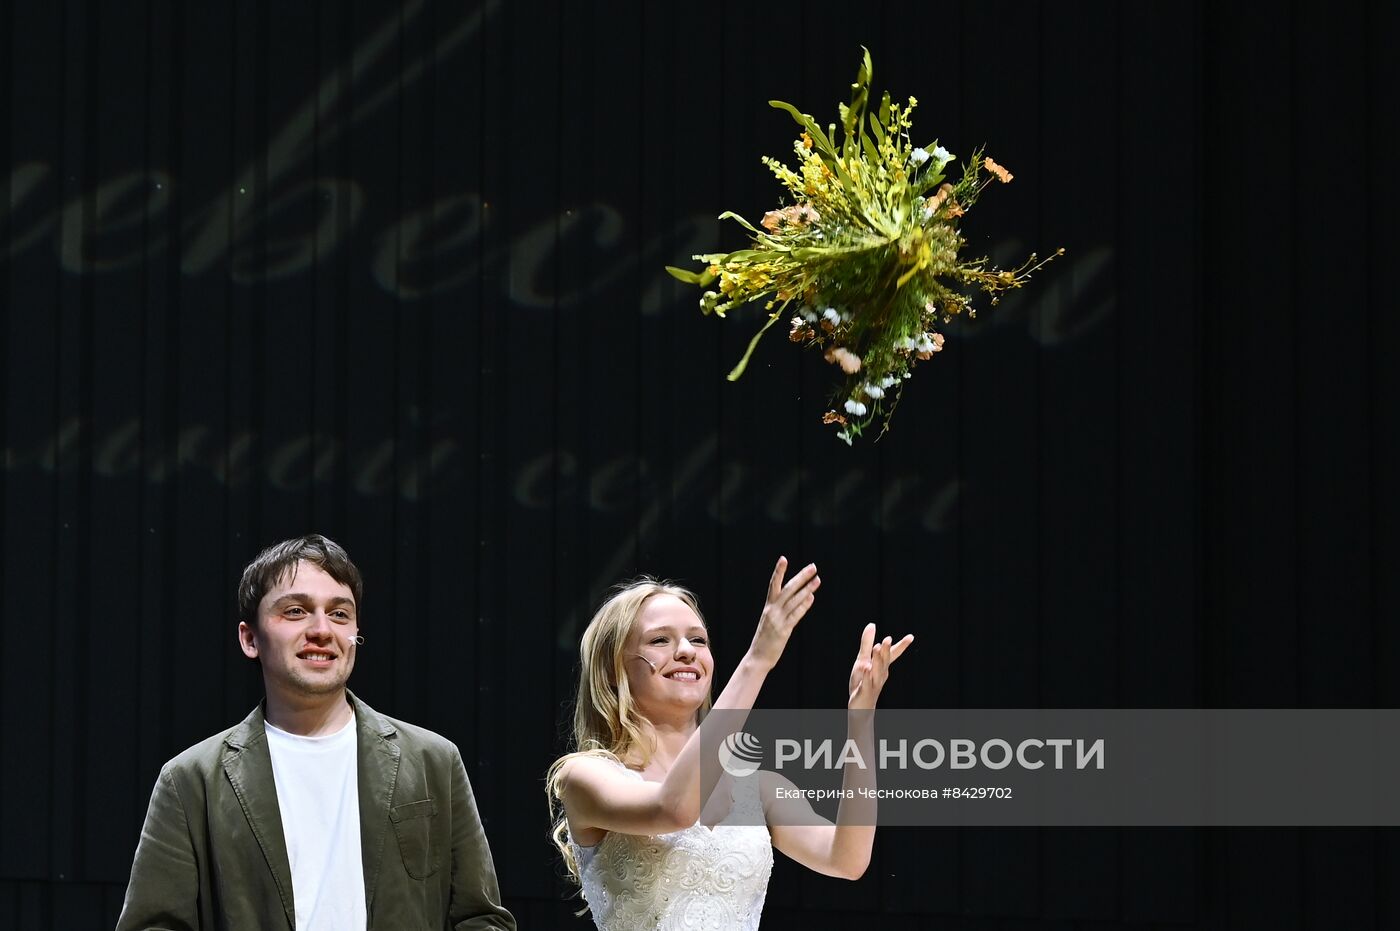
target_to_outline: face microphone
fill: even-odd
[[[642,659],[652,670],[653,674],[657,671],[657,667],[648,659],[644,656],[638,653],[639,654],[632,654],[637,658]]]
[[[355,643],[357,645],[363,645],[366,639],[361,635],[356,635],[355,637],[349,638],[351,642]]]

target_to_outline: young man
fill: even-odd
[[[343,547],[315,533],[269,547],[245,569],[239,588],[239,645],[261,664],[266,698],[242,723],[192,747],[165,765],[155,785],[117,931],[154,928],[319,931],[430,928],[515,929],[514,919],[501,904],[495,872],[460,754],[454,745],[437,734],[378,714],[345,688],[355,661],[362,582]]]

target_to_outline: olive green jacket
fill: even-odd
[[[164,766],[154,788],[117,930],[174,929],[181,931],[296,931],[292,881],[261,705],[236,727],[191,747]],[[351,695],[358,736],[358,785],[364,881],[369,931],[417,931],[421,929],[515,929],[514,919],[502,905],[492,860],[460,754],[452,743],[432,732],[380,715]]]

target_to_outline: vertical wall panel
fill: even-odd
[[[909,653],[893,668],[880,707],[959,707],[967,671],[962,661],[962,645],[968,621],[963,602],[962,492],[971,477],[964,467],[964,421],[969,405],[961,377],[965,359],[962,344],[951,340],[943,352],[921,365],[897,411],[891,431],[880,440],[883,468],[873,514],[856,513],[852,520],[872,520],[880,529],[879,620],[897,636],[910,631],[917,637]],[[872,45],[878,86],[888,88],[896,100],[913,94],[920,100],[913,119],[921,143],[936,137],[949,149],[964,157],[973,141],[963,130],[962,62],[968,47],[954,40],[933,42],[923,31],[909,28],[901,4],[886,3],[878,43]],[[878,894],[886,912],[940,916],[939,921],[963,911],[961,875],[963,832],[953,828],[880,830],[876,840],[881,883]],[[947,10],[942,24],[948,35],[961,34],[961,6]],[[991,195],[1022,195],[1025,191],[991,191]],[[1029,212],[1032,201],[1021,201]]]
[[[14,237],[14,212],[18,200],[21,169],[7,170],[15,161],[12,152],[12,105],[14,81],[13,68],[0,68],[0,160],[7,168],[0,171],[0,245],[7,250]],[[8,540],[9,471],[13,455],[9,445],[9,408],[5,398],[0,398],[0,439],[5,440],[3,466],[0,470],[0,523],[4,536],[0,538],[0,552],[5,558],[0,564],[0,592],[10,590],[10,570]],[[9,255],[0,264],[0,294],[8,307],[13,299]],[[0,323],[0,359],[8,369],[10,362],[9,347],[11,339],[8,313]],[[0,7],[0,36],[13,37],[13,16],[11,6]],[[8,721],[7,706],[16,697],[0,684],[0,721]],[[0,796],[4,796],[11,773],[9,766],[0,765]],[[9,912],[9,883],[3,883],[6,893],[0,896],[0,914]],[[15,60],[11,50],[12,38],[0,39],[4,43],[6,63]],[[6,830],[6,809],[0,806],[0,835]],[[8,665],[0,661],[0,673],[9,673]],[[1,599],[0,609],[9,606]]]
[[[1204,555],[1215,624],[1209,702],[1229,706],[1244,696],[1261,705],[1288,705],[1298,700],[1297,531],[1297,360],[1300,355],[1296,295],[1297,246],[1291,234],[1292,202],[1278,194],[1297,188],[1293,64],[1295,27],[1291,16],[1262,17],[1234,8],[1219,11],[1209,26],[1204,150],[1208,168],[1201,196],[1214,215],[1206,243],[1203,348],[1208,393],[1205,515],[1210,546]]]
[[[965,404],[960,443],[965,490],[959,514],[962,548],[961,704],[965,707],[1035,707],[1042,701],[1041,500],[1041,352],[1026,326],[1029,302],[1019,295],[990,308],[986,298],[977,301],[979,319],[954,325],[937,365],[957,356],[961,364],[958,394]],[[994,158],[1014,168],[1039,164],[1042,138],[1034,121],[1010,116],[1037,107],[1043,49],[1040,39],[1041,19],[1014,3],[969,5],[962,13],[961,115],[952,151],[964,160],[985,143]],[[968,829],[963,838],[961,874],[963,910],[973,915],[1029,917],[1041,914],[1042,868],[1038,828]],[[1034,185],[987,191],[963,224],[969,255],[990,255],[1005,263],[1011,240],[1035,229]],[[910,407],[924,401],[917,386],[905,396]]]
[[[1219,217],[1206,241],[1204,354],[1209,398],[1205,516],[1208,522],[1205,578],[1211,604],[1207,704],[1287,706],[1299,701],[1297,430],[1297,253],[1288,221],[1293,206],[1277,194],[1297,187],[1293,69],[1295,24],[1290,14],[1262,18],[1239,8],[1215,14],[1208,33],[1206,155],[1211,166],[1240,166],[1208,172],[1202,196]],[[1299,831],[1280,828],[1227,834],[1223,865],[1229,923],[1301,928],[1304,894]]]
[[[518,99],[506,90],[513,86],[515,69],[523,66],[532,54],[520,40],[522,11],[508,3],[483,7],[490,14],[482,21],[480,47],[482,102],[480,117],[484,140],[480,173],[484,222],[478,259],[482,262],[480,311],[476,336],[479,355],[474,403],[467,413],[476,420],[478,468],[475,504],[477,511],[475,569],[476,627],[470,669],[476,684],[476,769],[472,776],[481,804],[503,815],[510,811],[496,800],[508,789],[507,772],[500,766],[503,748],[511,742],[510,707],[513,679],[490,674],[520,646],[510,634],[512,593],[504,586],[508,503],[500,491],[509,481],[502,435],[511,411],[493,403],[493,393],[513,375],[504,365],[510,308],[507,300],[519,193],[513,186],[513,152],[507,147],[489,143],[519,119]],[[505,874],[522,871],[538,850],[532,837],[513,844],[492,839],[493,850]]]
[[[53,617],[52,590],[56,577],[56,489],[60,469],[68,466],[87,429],[75,412],[59,410],[57,395],[59,348],[54,326],[61,273],[56,262],[57,230],[66,188],[58,114],[66,112],[62,92],[65,42],[62,9],[12,9],[14,36],[30,36],[31,43],[11,38],[14,70],[11,116],[13,129],[29,128],[28,140],[13,139],[14,154],[19,164],[35,163],[27,202],[16,203],[15,226],[21,239],[11,243],[12,255],[20,248],[43,270],[21,275],[21,265],[11,266],[7,299],[6,418],[9,479],[5,482],[5,563],[7,580],[46,579],[43,585],[7,584],[1,595],[8,648],[0,654],[0,707],[9,722],[24,722],[33,733],[28,752],[46,774],[52,774],[55,721],[50,681],[52,628],[41,620]],[[7,842],[0,851],[0,864],[7,879],[36,879],[50,876],[52,778],[33,782],[30,768],[19,754],[5,754],[0,765],[0,822],[6,838],[30,838],[25,846]]]
[[[1369,254],[1366,237],[1371,209],[1364,166],[1372,159],[1364,111],[1369,102],[1365,58],[1352,48],[1353,38],[1368,28],[1364,7],[1341,12],[1299,5],[1296,31],[1308,39],[1297,44],[1295,74],[1299,83],[1294,148],[1303,153],[1314,138],[1327,138],[1335,151],[1346,153],[1347,169],[1337,173],[1329,196],[1336,208],[1306,215],[1295,234],[1296,276],[1299,330],[1298,409],[1298,451],[1299,563],[1300,646],[1308,658],[1301,675],[1299,703],[1305,706],[1363,707],[1376,701],[1378,691],[1370,658],[1375,648],[1370,514],[1372,505],[1368,426],[1370,407],[1369,311],[1364,270]],[[1303,859],[1306,921],[1313,925],[1371,926],[1377,921],[1375,850],[1370,832],[1342,829],[1307,831]]]
[[[1045,55],[1037,105],[1041,152],[1037,166],[991,196],[1036,194],[1043,207],[1034,248],[1044,255],[1063,245],[1078,260],[1069,268],[1032,280],[1030,334],[1041,346],[1039,512],[1042,705],[1049,707],[1114,707],[1122,702],[1118,660],[1122,640],[1120,503],[1122,481],[1119,431],[1122,303],[1118,288],[1121,202],[1121,126],[1118,103],[1122,79],[1120,4],[1077,4],[1073,15],[1041,15],[1046,48],[1080,47],[1076,56]],[[1058,918],[1107,920],[1120,914],[1120,832],[1113,829],[1069,828],[1041,832],[1042,913]],[[1092,326],[1071,327],[1072,309],[1086,299],[1099,315]],[[1070,183],[1098,192],[1097,196],[1069,198]]]
[[[1121,7],[1117,123],[1120,134],[1116,261],[1118,270],[1119,500],[1118,704],[1125,707],[1190,707],[1201,703],[1202,668],[1199,659],[1199,442],[1198,339],[1204,322],[1181,308],[1200,301],[1200,208],[1198,196],[1205,168],[1196,138],[1200,118],[1201,56],[1199,11],[1176,5],[1165,16],[1161,5]],[[1182,829],[1138,829],[1121,832],[1121,900],[1124,920],[1194,921],[1200,911],[1199,892],[1202,869],[1199,832]]]
[[[559,283],[555,263],[564,235],[578,235],[587,242],[587,225],[594,221],[589,201],[600,172],[587,179],[584,190],[563,191],[548,151],[598,164],[601,155],[582,134],[572,142],[566,130],[584,128],[564,115],[566,76],[561,70],[560,54],[568,26],[573,26],[580,46],[582,75],[598,76],[608,57],[594,38],[592,17],[576,20],[563,3],[543,5],[534,16],[515,10],[507,11],[510,47],[523,51],[538,39],[541,53],[513,54],[508,72],[510,83],[541,127],[538,135],[513,132],[518,104],[502,114],[502,136],[496,150],[506,159],[506,182],[511,193],[508,221],[512,245],[508,267],[510,303],[498,305],[501,338],[496,376],[482,387],[482,417],[500,430],[504,490],[542,443],[558,442],[551,402],[555,367],[554,310]],[[553,626],[554,580],[546,572],[554,545],[552,512],[543,508],[519,512],[504,497],[500,503],[504,518],[493,544],[501,548],[500,660],[526,681],[552,666],[523,647],[536,638],[543,647]],[[552,757],[540,748],[494,754],[498,796],[505,810],[525,814],[533,843],[508,850],[504,865],[520,875],[524,889],[550,889],[548,873],[530,874],[548,851],[544,844],[542,775]],[[500,696],[509,710],[509,732],[551,733],[556,719],[554,686],[523,687],[523,681]],[[621,92],[613,98],[614,117],[594,110],[589,130],[597,143],[635,111],[632,96]],[[598,393],[616,398],[610,406],[621,438],[628,447],[633,441],[633,408],[616,382]],[[633,510],[635,474],[624,475],[616,491],[619,516]],[[636,141],[625,131],[617,146],[629,156]],[[604,370],[620,381],[629,375],[627,367],[609,366]],[[626,20],[617,23],[619,30],[631,30]],[[630,327],[623,324],[623,338],[630,337]],[[525,389],[532,380],[540,389]]]
[[[1370,252],[1366,236],[1371,209],[1365,167],[1370,158],[1365,112],[1369,97],[1364,56],[1356,54],[1351,42],[1367,28],[1364,7],[1341,12],[1300,5],[1296,31],[1307,38],[1296,46],[1297,113],[1292,149],[1305,154],[1314,138],[1326,138],[1343,163],[1329,184],[1330,210],[1304,210],[1294,243],[1297,311],[1299,519],[1306,531],[1299,536],[1299,579],[1300,645],[1309,659],[1300,683],[1302,704],[1360,708],[1376,700],[1376,683],[1368,660],[1375,647],[1371,617],[1371,483],[1368,426],[1370,412],[1369,315],[1365,269]],[[1315,172],[1315,162],[1301,166],[1300,175]]]
[[[1369,408],[1369,474],[1372,491],[1370,522],[1371,560],[1369,586],[1372,593],[1372,629],[1377,647],[1372,663],[1377,684],[1376,705],[1395,708],[1400,694],[1393,671],[1400,660],[1400,637],[1390,619],[1400,613],[1400,575],[1387,569],[1400,562],[1400,503],[1392,476],[1400,473],[1400,368],[1390,363],[1387,348],[1400,340],[1400,322],[1392,311],[1388,256],[1396,254],[1400,239],[1395,225],[1387,220],[1400,204],[1400,188],[1383,144],[1395,135],[1398,120],[1394,108],[1385,105],[1383,88],[1392,86],[1400,75],[1392,50],[1394,37],[1400,33],[1400,10],[1390,3],[1367,3],[1366,40],[1352,45],[1364,47],[1366,96],[1367,261],[1366,266],[1367,328],[1370,334],[1368,363],[1372,378]],[[1378,921],[1382,927],[1400,922],[1400,833],[1393,828],[1375,832],[1376,899]]]

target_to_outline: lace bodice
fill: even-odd
[[[761,808],[755,779],[738,780],[732,813],[712,830],[698,823],[681,831],[651,836],[638,836],[609,832],[596,847],[587,848],[571,843],[580,866],[583,894],[599,931],[677,931],[695,929],[710,931],[754,931],[758,926],[773,862],[771,838],[756,807]],[[748,824],[728,824],[743,815]]]

